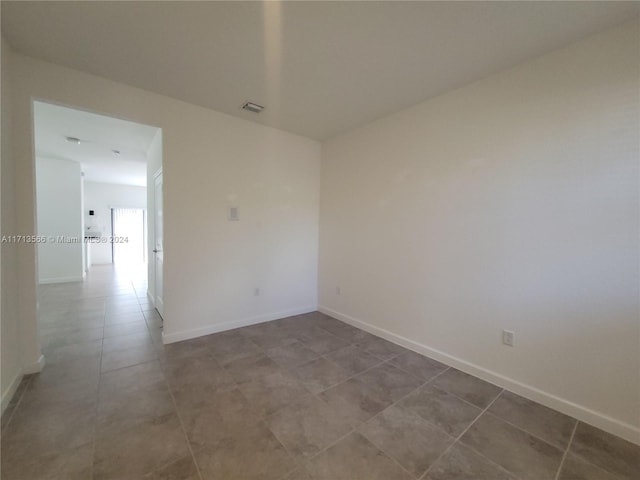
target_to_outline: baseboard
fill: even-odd
[[[45,363],[45,359],[44,355],[40,355],[39,359],[37,361],[30,364],[24,366],[23,369],[23,373],[26,374],[32,374],[41,372],[43,370]]]
[[[77,275],[79,276],[67,277],[49,278],[41,279],[39,280],[39,284],[48,284],[61,283],[82,282],[83,280],[83,275]]]
[[[640,429],[632,425],[620,421],[606,415],[557,396],[500,374],[446,353],[432,348],[363,321],[324,306],[318,306],[319,311],[370,333],[470,374],[534,401],[634,443],[640,445]]]
[[[6,409],[10,403],[17,390],[24,375],[22,371],[19,371],[11,382],[6,392],[2,395],[0,403],[0,415],[4,414]]]
[[[162,333],[163,344],[168,344],[212,334],[247,326],[266,322],[297,315],[313,312],[317,310],[316,306],[304,307],[280,312],[266,314],[227,322],[212,324],[205,327],[168,334]]]

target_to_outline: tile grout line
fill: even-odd
[[[361,422],[362,425],[368,422],[381,415],[385,411],[389,408],[395,406],[404,400],[418,390],[423,388],[428,385],[434,381],[439,377],[449,370],[450,366],[430,379],[425,381],[414,389],[402,397],[368,419],[364,422]],[[425,419],[420,416],[421,420],[422,419],[431,426],[444,433],[453,439],[455,438],[439,427]]]
[[[429,383],[449,369],[449,368],[446,369],[417,387],[407,394],[371,417],[364,422],[359,422],[359,425],[350,429],[347,433],[327,445],[312,456],[306,460],[312,460],[322,454],[348,436],[353,433],[357,433],[365,437],[372,444],[395,462],[399,464],[403,469],[408,472],[405,468],[400,465],[395,458],[380,448],[373,442],[360,432],[357,430],[362,424],[366,423],[379,415],[390,407],[395,405],[403,400],[417,390],[421,388]],[[375,365],[364,371],[354,375],[350,379],[381,364],[387,361],[384,361]],[[318,394],[310,394],[326,404]],[[418,478],[410,472],[413,477]]]
[[[400,463],[394,456],[390,454],[378,444],[372,440],[359,430],[361,426],[380,416],[388,409],[394,407],[418,390],[428,385],[451,368],[452,367],[448,367],[430,379],[425,381],[417,387],[373,416],[359,425],[354,430],[368,440],[372,444],[406,471],[414,478],[419,479],[426,471],[421,474],[415,475],[404,467]],[[443,433],[452,440],[452,446],[455,442],[455,438],[437,426],[418,415],[422,420],[430,426]]]
[[[380,361],[374,365],[343,380],[317,393],[311,392],[301,381],[301,384],[305,389],[309,395],[326,404],[326,403],[323,399],[319,397],[319,394],[325,391],[351,379],[374,368],[386,363],[400,355],[400,354],[394,356],[387,360],[382,360],[378,356],[368,353]],[[327,445],[312,456],[308,458],[304,458],[304,462],[307,462],[315,458],[354,432],[360,433],[356,431],[356,427],[352,427],[350,430],[336,440]],[[287,448],[273,431],[269,427],[266,423],[264,417],[261,421],[278,442],[282,445],[285,450],[293,459],[296,463],[298,467],[302,467],[306,472],[307,470],[304,464],[299,464]],[[270,357],[266,351],[269,349],[256,344],[263,354],[272,361],[280,368],[282,368],[287,372],[292,374],[298,379],[299,377],[290,369],[282,366]],[[336,363],[325,357],[325,355],[334,352],[328,352],[325,354],[320,355],[314,359],[313,359],[294,368],[297,368],[306,365],[321,358],[330,361],[335,364]],[[224,365],[217,359],[213,353],[211,355],[218,365],[226,371],[225,365]],[[399,465],[404,471],[410,473],[392,457],[385,452],[384,453],[393,461]],[[247,401],[249,401],[239,387],[235,377],[234,382],[239,391]],[[275,414],[287,406],[284,406],[265,416],[265,418]],[[356,344],[350,343],[343,349]],[[308,348],[304,342],[300,341],[301,344]],[[282,478],[284,478],[291,472],[287,472]],[[412,473],[411,477],[415,477]],[[419,385],[416,389],[421,387]],[[339,348],[334,351],[340,350]],[[367,441],[371,442],[368,438]],[[340,368],[340,366],[336,364]]]
[[[200,468],[196,460],[194,452],[183,420],[179,410],[172,390],[167,377],[165,369],[161,364],[160,369],[167,389],[171,398],[173,404],[174,410],[177,416],[183,433],[186,441],[187,447],[191,455],[192,460],[196,468],[197,475],[200,480],[204,480],[201,473]]]
[[[558,450],[558,451],[565,452],[569,444],[565,448],[560,447],[537,435],[528,431],[521,427],[507,420],[492,412],[487,411],[487,414],[491,416],[513,428],[521,432]],[[568,417],[576,421],[576,427],[577,425],[577,420],[572,417]]]
[[[579,422],[580,421],[576,420],[573,430],[565,451],[563,455],[559,466],[558,467],[556,474],[554,477],[554,480],[558,480],[562,471],[564,464],[570,450]]]
[[[104,344],[104,333],[106,314],[106,304],[107,302],[105,298],[105,307],[104,305],[105,312],[103,316],[103,332],[101,340],[100,357],[98,373],[98,382],[96,395],[95,420],[93,435],[92,454],[92,458],[90,475],[90,479],[93,480],[96,450],[97,437],[98,433],[98,422],[100,402],[100,391],[102,372],[102,364]]]
[[[384,364],[388,364],[418,380],[422,379],[396,365],[390,362],[407,352],[402,352],[385,359],[360,348],[357,344],[336,335],[318,326],[322,330],[341,339],[350,342],[347,346],[322,354],[315,358],[295,367],[298,368],[313,362],[321,358],[326,360],[342,369],[340,366],[327,357],[331,353],[354,346],[359,349],[378,360],[379,362],[336,383],[328,387],[317,393],[311,392],[303,385],[307,389],[309,394],[321,402],[326,403],[319,395],[328,390]],[[353,433],[357,433],[365,438],[369,442],[377,448],[404,471],[414,478],[419,478],[408,470],[391,455],[386,452],[358,430],[361,425],[376,417],[389,408],[397,404],[417,390],[428,384],[452,368],[447,366],[440,372],[429,379],[421,383],[409,392],[374,415],[370,418],[356,426],[351,428],[347,433],[330,443],[310,457],[305,459],[305,461],[310,461],[322,454],[348,436]],[[298,377],[291,369],[282,366],[271,358],[267,352],[268,348],[257,345],[264,355],[280,367]],[[285,449],[285,451],[290,452],[282,443],[275,433],[267,426],[268,429]],[[224,367],[215,357],[212,352],[213,357],[220,366]],[[428,424],[441,431],[440,428],[428,422]],[[309,348],[303,341],[297,340],[307,348]],[[271,414],[272,415],[286,407],[282,407]],[[448,433],[444,432],[448,437],[453,438]]]
[[[160,370],[167,390],[171,398],[174,410],[180,424],[181,429],[183,433],[185,441],[193,462],[196,468],[197,475],[200,480],[203,480],[203,478],[192,447],[181,415],[177,407],[177,404],[173,392],[171,388],[164,368],[160,364]],[[144,321],[147,332],[151,338],[153,344],[153,338],[151,335],[151,330],[146,319],[143,314]],[[151,472],[147,472],[147,474],[152,473],[165,466],[171,465],[174,462],[170,462],[166,464],[156,467]],[[154,346],[154,355],[158,363],[162,362]],[[132,282],[133,289],[135,293],[135,287]],[[138,305],[142,311],[141,307],[138,299]],[[141,362],[144,363],[151,363],[149,362]]]
[[[454,441],[430,466],[423,474],[420,478],[424,480],[433,467],[435,465],[450,451],[453,446],[457,444],[464,435],[478,420],[497,400],[501,396],[504,389],[501,390],[501,391],[476,417],[457,437],[455,437]]]

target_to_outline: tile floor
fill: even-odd
[[[640,448],[566,416],[319,313],[303,315],[165,346],[161,342],[161,320],[146,300],[144,278],[106,267],[94,267],[83,284],[48,285],[41,292],[41,332],[47,365],[42,373],[25,378],[2,420],[2,480],[210,479],[233,480],[367,480],[384,479],[461,480],[465,479],[514,480],[619,480],[640,478]]]

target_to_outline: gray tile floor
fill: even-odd
[[[47,365],[43,372],[25,379],[2,419],[2,480],[150,479],[327,480],[421,479],[426,480],[501,479],[542,480],[640,479],[640,447],[317,312],[165,346],[161,345],[161,320],[147,301],[144,278],[106,267],[94,267],[84,283],[45,286],[41,293],[41,330]]]

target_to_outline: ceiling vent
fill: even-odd
[[[76,144],[80,144],[81,142],[79,138],[67,136],[66,139],[67,142]]]
[[[264,107],[255,103],[251,102],[247,102],[242,105],[242,109],[255,113],[259,113],[263,111]]]

